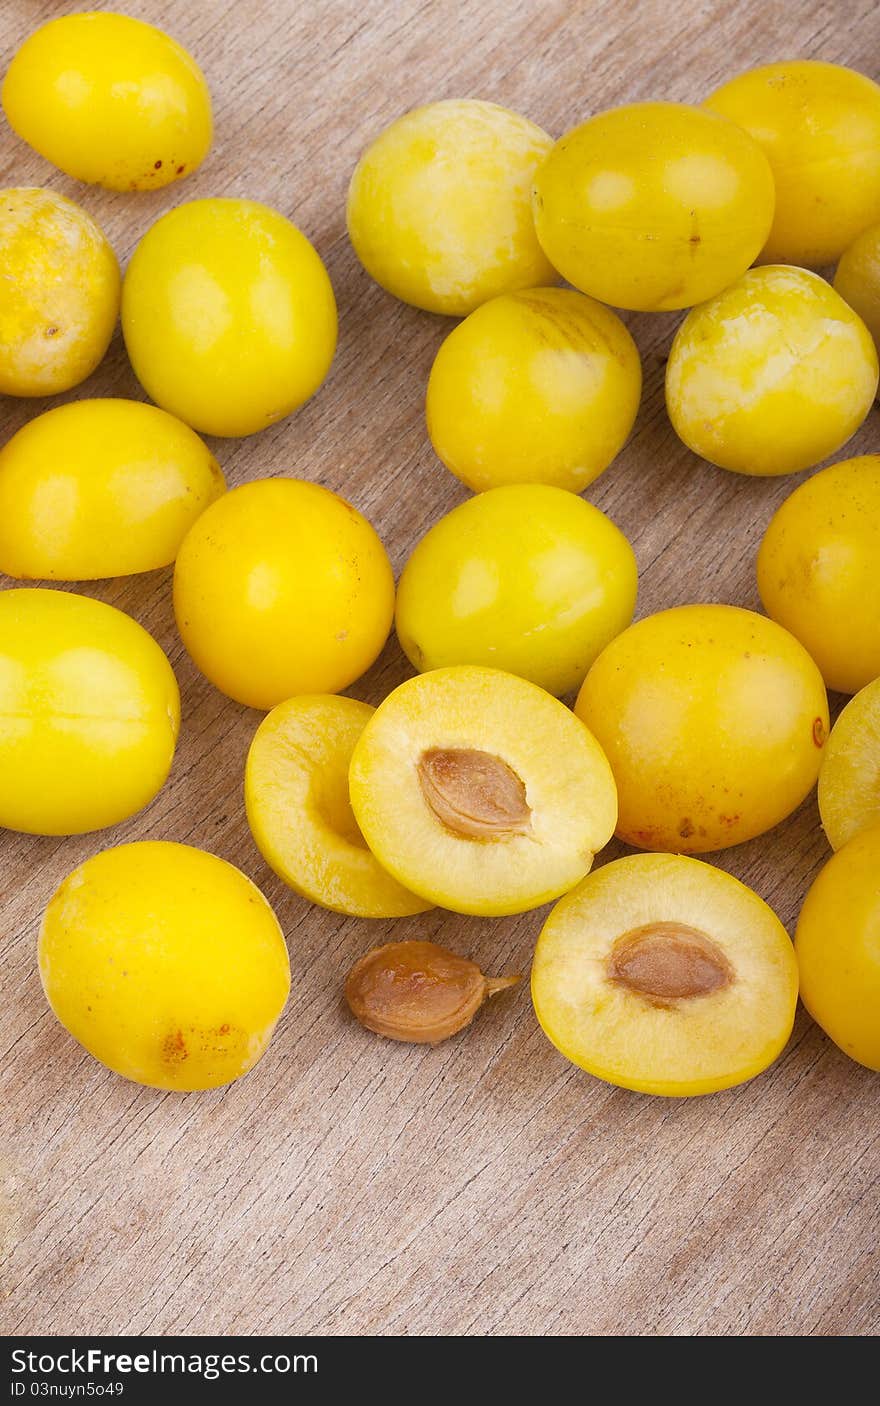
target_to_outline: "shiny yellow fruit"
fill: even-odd
[[[258,202],[240,199],[209,199],[187,202],[161,217],[139,242],[125,276],[122,303],[123,333],[134,370],[148,394],[161,406],[201,432],[221,436],[247,436],[282,419],[311,396],[326,377],[335,351],[337,323],[334,293],[321,258],[303,234],[281,214]]]
[[[216,461],[195,433],[168,413],[140,402],[109,398],[72,402],[49,411],[25,424],[0,451],[0,570],[15,578],[81,580],[117,577],[170,565],[186,532],[204,508],[225,490],[224,478]]]
[[[432,312],[462,316],[498,294],[554,280],[556,274],[539,248],[531,215],[530,190],[535,171],[552,146],[552,138],[529,120],[494,103],[467,99],[436,102],[410,111],[388,126],[368,147],[355,168],[348,193],[347,218],[350,239],[363,266],[382,287],[404,301]]]
[[[827,467],[797,488],[777,510],[765,532],[757,559],[758,587],[766,612],[799,639],[819,666],[829,689],[852,694],[880,675],[880,455],[865,455]]]
[[[880,223],[868,228],[849,245],[839,261],[834,280],[834,288],[862,319],[872,335],[876,347],[880,348]]]
[[[277,705],[260,724],[249,750],[245,774],[245,794],[248,822],[257,845],[269,865],[297,893],[327,908],[350,915],[369,918],[393,918],[422,913],[433,905],[408,891],[387,873],[369,850],[355,820],[349,798],[349,766],[354,747],[374,711],[368,704],[336,695],[300,695]]]
[[[615,788],[607,760],[592,735],[562,703],[529,682],[494,669],[460,666],[428,672],[402,684],[379,706],[355,745],[350,768],[350,799],[358,826],[377,859],[398,881],[430,901],[459,912],[490,916],[521,912],[559,896],[589,872],[594,854],[610,840],[616,817]]]
[[[854,837],[826,864],[808,892],[796,929],[795,946],[800,970],[801,997],[806,1008],[825,1032],[849,1057],[871,1069],[880,1071],[880,852],[880,827],[871,828]]]
[[[106,604],[75,594],[42,589],[11,589],[0,594],[0,827],[45,835],[77,834],[110,826],[134,814],[151,801],[162,786],[171,767],[179,724],[179,692],[170,664],[155,640],[129,616]]]
[[[611,642],[590,670],[578,697],[576,711],[598,739],[611,764],[619,793],[618,837],[641,848],[696,854],[724,848],[765,832],[789,815],[804,799],[816,782],[829,722],[826,693],[820,673],[802,646],[782,627],[748,610],[712,604],[681,606],[644,618]]]
[[[2,104],[11,126],[29,145],[71,177],[117,190],[147,190],[167,185],[198,168],[210,148],[212,136],[211,101],[203,73],[188,52],[161,30],[127,15],[112,13],[79,13],[54,18],[31,34],[16,52],[3,83]]]
[[[419,672],[456,664],[485,665],[516,674],[557,695],[576,689],[601,649],[631,623],[637,597],[637,564],[628,540],[602,512],[574,494],[547,485],[525,484],[492,489],[455,508],[431,528],[412,553],[400,579],[395,619],[402,649]]]
[[[575,287],[612,306],[647,311],[686,308],[714,295],[749,268],[764,243],[773,217],[774,189],[769,165],[759,146],[737,126],[702,109],[678,103],[645,102],[601,112],[562,137],[535,176],[534,210],[537,235],[550,262]]]
[[[99,227],[83,209],[55,192],[32,188],[0,190],[0,393],[25,397],[57,394],[79,384],[97,367],[108,347],[119,312],[120,276],[115,254]]]
[[[776,207],[773,225],[761,256],[768,261],[820,266],[836,260],[855,236],[880,217],[880,88],[866,76],[845,67],[811,59],[768,64],[745,72],[719,87],[706,101],[708,107],[739,124],[761,145],[769,160],[776,184]]]
[[[39,967],[45,994],[58,1020],[90,1054],[121,1076],[151,1087],[181,1091],[214,1088],[247,1074],[264,1053],[290,990],[289,962],[283,934],[269,904],[253,883],[234,866],[205,851],[172,842],[139,842],[108,849],[83,862],[59,887],[45,911],[39,939]]]
[[[836,851],[866,829],[880,825],[880,676],[856,694],[842,711],[832,729],[825,751],[818,783],[819,814],[829,842]]]
[[[543,483],[579,492],[607,468],[625,442],[637,413],[641,389],[641,367],[637,347],[621,320],[611,310],[573,290],[535,288],[494,298],[480,307],[450,333],[437,352],[428,383],[426,406],[428,431],[438,457],[460,479],[477,492],[511,483]]]
[[[357,679],[374,661],[387,639],[393,617],[394,581],[387,555],[371,524],[342,498],[318,485],[294,479],[280,478],[251,482],[221,497],[193,524],[178,553],[174,581],[174,606],[181,637],[196,665],[220,690],[249,707],[268,709],[294,694],[341,691]]]
[[[807,469],[841,448],[860,426],[872,405],[878,382],[878,356],[867,328],[843,300],[818,274],[782,265],[754,269],[687,316],[674,339],[666,370],[666,404],[674,429],[690,449],[722,468],[751,475],[775,476]]]
[[[567,1059],[610,1083],[639,1092],[675,1097],[707,1094],[742,1083],[765,1070],[783,1050],[792,1030],[798,990],[797,964],[789,937],[778,918],[759,896],[729,874],[696,860],[668,854],[635,855],[610,863],[589,876],[554,907],[539,937],[532,969],[532,992],[536,1015],[546,1035]]]

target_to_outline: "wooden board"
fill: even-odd
[[[880,1221],[877,1204],[879,1080],[835,1050],[802,1013],[787,1053],[766,1077],[732,1092],[696,1101],[653,1100],[610,1088],[569,1067],[537,1029],[525,987],[484,1014],[466,1036],[431,1050],[385,1043],[354,1026],[340,1002],[342,972],[365,947],[392,936],[436,936],[496,971],[526,967],[543,914],[486,922],[440,914],[376,926],[309,908],[271,876],[248,835],[241,795],[243,757],[259,717],[222,698],[187,662],[173,628],[168,572],[84,589],[133,613],[169,650],[182,686],[185,721],[171,782],[144,815],[103,835],[66,840],[0,836],[2,937],[0,1232],[4,1250],[0,1323],[5,1333],[326,1333],[338,1335],[867,1335],[876,1331]],[[379,526],[398,569],[424,529],[465,494],[433,457],[423,426],[423,391],[432,356],[451,324],[403,306],[381,292],[358,267],[343,230],[346,183],[360,149],[387,121],[417,102],[452,95],[482,96],[524,111],[555,134],[610,103],[652,97],[697,101],[723,77],[760,61],[805,54],[850,63],[877,76],[880,13],[872,0],[641,0],[470,0],[143,0],[128,7],[186,42],[206,70],[216,102],[217,144],[197,177],[155,195],[125,196],[81,187],[52,170],[2,129],[1,184],[47,184],[83,202],[102,222],[124,261],[149,223],[179,200],[217,194],[260,197],[296,219],[326,258],[341,306],[341,346],[327,385],[300,414],[253,439],[213,444],[232,482],[289,472],[343,492]],[[45,1008],[34,961],[40,910],[68,870],[104,845],[149,835],[200,844],[244,867],[275,904],[289,940],[294,976],[291,1000],[270,1052],[252,1075],[230,1090],[182,1097],[138,1088],[107,1073],[75,1045]],[[631,536],[641,567],[640,613],[691,599],[757,605],[753,559],[767,517],[794,484],[729,476],[695,460],[674,438],[662,405],[663,362],[675,317],[629,317],[645,361],[646,393],[631,444],[589,494]],[[827,855],[813,800],[775,833],[720,856],[718,862],[755,887],[791,926],[808,884]],[[0,7],[2,64],[31,28],[73,4],[7,0]],[[141,395],[117,337],[106,362],[77,394]],[[395,642],[352,694],[376,702],[408,672]],[[45,404],[5,401],[0,409],[4,438]],[[877,409],[852,448],[878,448]]]

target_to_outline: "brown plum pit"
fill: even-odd
[[[609,956],[607,969],[609,980],[655,1003],[665,1003],[709,995],[731,984],[735,974],[722,949],[704,933],[685,924],[674,922],[656,922],[634,929],[617,939]]]
[[[345,984],[345,996],[351,1011],[362,1025],[380,1035],[396,1040],[417,1043],[437,1043],[460,1031],[469,1024],[486,999],[519,982],[520,976],[487,979],[475,963],[429,941],[412,940],[387,944],[369,951],[351,969]]]
[[[434,748],[424,751],[418,763],[418,776],[424,799],[435,816],[447,829],[460,838],[497,841],[528,833],[531,827],[531,811],[526,799],[525,785],[515,771],[499,757],[479,749]]]

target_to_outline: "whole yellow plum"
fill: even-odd
[[[178,419],[155,407],[127,399],[80,400],[55,408],[25,424],[0,451],[0,570],[15,578],[83,580],[122,576],[166,566],[173,561],[181,541],[201,511],[225,490],[225,481],[216,461],[200,438]]]
[[[880,87],[865,75],[843,66],[815,60],[795,60],[763,65],[741,74],[716,89],[705,105],[739,124],[761,145],[770,163],[777,188],[773,225],[761,254],[765,261],[820,266],[836,260],[859,233],[880,218]]]
[[[220,436],[244,436],[263,429],[288,415],[314,393],[329,371],[336,344],[337,320],[333,289],[321,259],[306,237],[280,213],[258,202],[241,199],[203,199],[185,203],[161,217],[138,243],[123,284],[122,321],[127,350],[139,380],[153,401],[199,431]]]
[[[121,1076],[152,1087],[179,1091],[215,1088],[246,1074],[264,1054],[290,989],[288,953],[278,921],[260,890],[236,867],[205,851],[172,842],[138,842],[110,848],[86,860],[63,881],[46,908],[39,936],[39,967],[45,994],[58,1020],[90,1054]]]
[[[32,188],[0,190],[0,373],[0,393],[24,397],[54,395],[72,388],[92,373],[107,351],[120,309],[120,274],[114,252],[96,222],[77,204],[52,191]]]
[[[807,270],[772,264],[749,271],[714,298],[689,312],[673,341],[666,372],[666,404],[674,428],[689,449],[722,468],[750,475],[776,476],[806,469],[839,449],[854,434],[870,410],[878,385],[878,358],[871,336],[861,320],[825,280]]]
[[[748,268],[764,244],[773,217],[774,189],[769,163],[757,143],[735,124],[694,106],[648,101],[601,112],[563,136],[535,175],[534,212],[538,238],[550,262],[573,286],[610,305],[647,312],[689,307],[714,295]]]
[[[535,171],[552,146],[552,138],[526,118],[493,103],[466,99],[435,102],[404,114],[379,134],[363,153],[351,179],[347,208],[348,230],[355,252],[368,273],[386,290],[406,302],[435,313],[463,316],[495,295],[553,280],[555,276],[536,239],[530,206],[530,190]]]
[[[46,589],[10,589],[0,594],[0,826],[33,834],[68,835],[100,829],[126,819],[149,803],[164,784],[174,756],[180,716],[179,692],[171,666],[152,636],[125,613],[89,597]]]
[[[834,276],[834,288],[862,319],[871,333],[876,347],[880,348],[880,224],[876,224],[863,231],[843,253]]]
[[[865,455],[827,467],[797,488],[779,508],[765,531],[757,559],[758,587],[766,612],[798,638],[819,666],[829,689],[853,694],[880,674],[880,455]]]
[[[438,457],[460,479],[476,491],[517,483],[542,483],[579,492],[607,468],[625,442],[635,419],[641,393],[641,367],[637,347],[622,321],[609,309],[572,289],[536,288],[500,296],[483,304],[449,334],[436,355],[428,383],[426,405],[428,431]]]
[[[394,578],[385,550],[370,523],[345,500],[321,486],[295,479],[280,478],[254,481],[223,496],[195,521],[178,552],[174,581],[174,607],[182,640],[198,668],[228,696],[250,707],[268,709],[297,693],[334,693],[349,686],[373,663],[388,637],[394,609]]]
[[[642,849],[700,853],[729,847],[771,829],[802,802],[817,780],[829,723],[827,697],[819,669],[796,639],[776,623],[750,611],[726,605],[683,605],[642,619],[614,639],[599,656],[586,677],[575,708],[605,751],[617,784],[619,799],[618,837]]]
[[[11,127],[33,148],[72,178],[118,190],[146,190],[164,186],[197,169],[210,149],[212,137],[211,100],[203,74],[191,55],[167,34],[151,25],[124,14],[88,12],[61,16],[47,22],[29,36],[14,55],[3,84],[2,103]]]
[[[601,649],[631,623],[636,601],[638,568],[628,540],[607,516],[576,495],[546,484],[519,484],[492,489],[459,505],[433,526],[413,550],[400,579],[395,619],[402,649],[419,672],[459,664],[483,665],[516,674],[557,695],[576,689]]]
[[[800,993],[805,1007],[830,1038],[853,1060],[880,1072],[880,922],[880,827],[876,826],[858,833],[826,863],[807,894],[796,928],[795,946],[800,972]]]

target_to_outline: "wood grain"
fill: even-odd
[[[367,946],[388,936],[432,935],[497,971],[527,965],[542,913],[488,923],[441,914],[375,926],[309,908],[268,873],[249,837],[241,799],[242,762],[258,716],[232,704],[194,673],[173,630],[168,572],[84,589],[133,613],[168,648],[182,685],[185,723],[171,782],[144,815],[99,836],[63,840],[0,836],[2,936],[0,1219],[0,1328],[7,1333],[325,1333],[343,1335],[870,1335],[878,1329],[878,1080],[837,1052],[802,1013],[786,1056],[756,1083],[705,1100],[653,1100],[612,1089],[569,1067],[537,1029],[525,989],[488,1009],[466,1035],[436,1049],[394,1046],[354,1026],[340,1004],[341,974]],[[775,57],[821,56],[877,74],[880,12],[872,0],[680,0],[534,0],[237,0],[133,0],[126,8],[171,30],[204,65],[216,102],[217,144],[196,177],[154,195],[124,196],[76,186],[1,131],[0,183],[49,185],[79,200],[101,220],[123,261],[157,215],[182,199],[215,194],[258,196],[296,219],[326,258],[341,306],[341,346],[327,385],[305,410],[256,438],[213,444],[232,482],[280,472],[306,476],[342,492],[377,523],[398,569],[422,531],[465,494],[433,457],[423,426],[423,388],[432,357],[450,324],[392,301],[358,267],[344,234],[344,189],[360,148],[387,121],[416,102],[452,95],[484,96],[525,112],[556,135],[602,106],[645,97],[699,100],[721,77]],[[147,835],[198,843],[243,866],[275,903],[290,945],[295,984],[269,1055],[241,1085],[204,1095],[164,1095],[117,1080],[82,1052],[47,1012],[36,973],[35,938],[42,908],[62,876],[100,846]],[[631,537],[641,566],[641,614],[685,600],[725,600],[756,607],[753,560],[764,524],[793,482],[740,479],[699,462],[676,441],[662,409],[662,367],[674,317],[629,317],[645,361],[646,393],[631,444],[589,494]],[[808,883],[827,855],[813,800],[774,834],[721,855],[718,862],[755,887],[791,926]],[[32,26],[77,4],[2,0],[0,51],[3,65]],[[105,364],[77,394],[141,395],[117,337]],[[377,702],[407,671],[394,641],[353,694]],[[45,404],[3,401],[3,438]],[[876,408],[852,448],[878,448]]]

